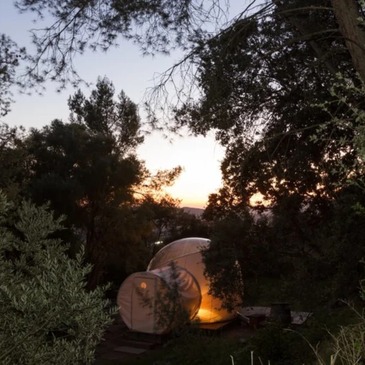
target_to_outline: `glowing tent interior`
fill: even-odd
[[[173,322],[161,321],[160,314],[158,308],[162,297],[169,298],[164,294],[174,286],[178,292],[181,305],[189,315],[190,320],[196,320],[202,323],[210,323],[228,321],[234,317],[235,313],[223,309],[221,300],[209,294],[209,281],[204,275],[204,265],[202,257],[202,250],[208,248],[211,240],[202,238],[186,238],[169,243],[159,251],[150,262],[146,272],[133,273],[123,282],[119,290],[117,300],[121,317],[129,329],[140,332],[149,333],[164,333],[172,329]]]

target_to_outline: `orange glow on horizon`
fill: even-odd
[[[205,209],[207,202],[197,201],[199,200],[182,199],[180,204],[179,204],[181,208],[185,207],[201,209]]]
[[[201,199],[184,198],[178,197],[181,201],[179,205],[181,208],[185,207],[201,209],[205,209],[207,207],[208,201],[208,197],[206,201],[202,201]],[[270,201],[265,199],[263,195],[260,193],[256,193],[250,198],[249,203],[251,207],[254,207],[260,205],[267,207],[271,205]]]

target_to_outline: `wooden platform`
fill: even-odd
[[[208,330],[215,331],[220,330],[232,323],[232,321],[226,321],[226,322],[208,323],[206,323],[198,324],[198,329],[204,330]]]

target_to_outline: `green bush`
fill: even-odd
[[[59,240],[51,237],[57,231],[62,229],[62,219],[55,220],[52,213],[45,207],[38,208],[25,201],[18,210],[15,224],[10,224],[10,205],[0,191],[0,346],[0,363],[4,365],[80,364],[89,364],[93,362],[96,345],[100,342],[104,329],[110,322],[110,315],[107,309],[109,304],[104,299],[104,289],[99,288],[91,292],[85,291],[85,278],[91,268],[83,266],[82,254],[75,259],[70,259],[66,253],[67,247]]]
[[[276,365],[274,364],[282,365],[286,364],[288,365],[303,364],[304,362],[309,363],[314,359],[314,355],[310,353],[310,349],[301,336],[297,333],[288,330],[279,325],[273,323],[258,331],[256,335],[250,340],[249,345],[250,349],[254,352],[256,358],[259,357],[266,365],[269,360],[271,364]]]
[[[205,336],[200,334],[186,333],[184,335],[178,338],[175,337],[171,342],[167,343],[163,349],[155,353],[151,353],[141,359],[131,360],[130,365],[209,365],[207,364],[222,365],[231,364],[231,355],[235,355],[242,345],[233,339],[214,336]],[[236,362],[236,364],[240,364],[240,362]]]

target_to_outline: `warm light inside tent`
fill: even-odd
[[[140,284],[140,288],[142,289],[146,289],[147,288],[147,284],[145,282],[141,282]]]
[[[228,320],[222,316],[218,310],[214,310],[202,308],[200,308],[195,318],[199,320],[199,322],[207,323],[211,323],[223,321]]]
[[[211,310],[206,309],[202,308],[200,308],[196,316],[196,318],[200,321],[205,322],[209,322],[212,317],[214,317],[214,315]]]

